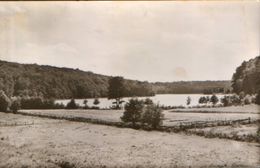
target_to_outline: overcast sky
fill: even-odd
[[[78,68],[82,70],[108,75],[118,75],[133,79],[153,81],[205,80],[230,80],[235,68],[244,61],[259,55],[260,37],[260,5],[256,2],[160,2],[151,2],[0,2],[0,59],[14,62],[43,64],[64,67]]]

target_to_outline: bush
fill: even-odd
[[[150,105],[154,103],[153,102],[152,99],[148,98],[147,97],[144,101],[145,106],[146,105]]]
[[[239,94],[240,101],[241,99],[242,101],[245,97],[246,96],[244,91],[241,91]]]
[[[260,105],[260,91],[259,91],[256,97],[255,102],[256,104]]]
[[[44,101],[40,98],[38,97],[35,97],[31,98],[22,98],[21,101],[21,108],[24,109],[41,109],[42,107],[43,102],[41,101]]]
[[[141,118],[144,106],[144,102],[142,100],[134,99],[130,99],[129,102],[127,102],[125,106],[125,110],[123,116],[121,118],[122,121],[127,123],[129,122],[133,124],[131,125],[135,128],[137,123],[141,121]]]
[[[248,95],[246,96],[245,96],[243,100],[245,105],[251,104],[252,102],[252,98]]]
[[[100,104],[100,102],[98,98],[95,98],[93,104],[96,105]]]
[[[8,98],[4,92],[5,91],[0,91],[0,111],[4,112],[8,111],[11,103],[10,99]]]
[[[162,121],[164,116],[162,113],[162,110],[159,105],[156,105],[151,101],[150,100],[148,104],[146,101],[144,101],[136,99],[130,99],[128,103],[126,103],[125,107],[125,111],[122,117],[121,118],[122,121],[128,123],[130,122],[135,129],[137,126],[137,124],[142,124],[143,127],[147,127],[148,126],[149,128],[156,129],[160,126],[162,125]]]
[[[88,109],[88,104],[87,106],[88,100],[86,99],[83,101],[84,107],[82,108],[87,109]]]
[[[257,136],[260,138],[260,124],[258,124]]]
[[[162,121],[164,117],[163,113],[162,115],[162,109],[158,106],[160,105],[150,104],[149,105],[145,107],[142,117],[142,121],[143,125],[147,124],[150,127],[154,129],[156,129],[160,126],[162,125]]]
[[[199,98],[199,104],[203,104],[207,103],[207,98],[203,96]]]
[[[186,102],[186,104],[188,107],[191,103],[191,98],[192,97],[188,96]]]
[[[74,99],[71,99],[70,102],[67,103],[66,108],[67,109],[77,109],[79,106],[76,104]]]
[[[65,107],[63,103],[55,103],[54,105],[54,109],[65,109]]]
[[[19,99],[15,99],[17,100],[12,101],[10,108],[11,111],[15,113],[21,108],[21,103]]]
[[[228,96],[223,96],[225,97],[221,98],[221,103],[224,105],[222,106],[226,106],[225,107],[230,105],[231,104],[230,99],[230,97]]]
[[[63,109],[64,107],[64,105],[62,104],[55,104],[55,101],[52,99],[45,99],[38,97],[33,97],[31,98],[22,98],[21,101],[21,109]]]
[[[216,95],[212,95],[211,99],[210,97],[210,102],[212,102],[214,106],[218,103],[219,99],[218,98]]]
[[[160,108],[164,110],[177,109],[183,109],[186,107],[181,105],[177,106],[170,106],[160,105]]]
[[[96,110],[101,108],[97,106],[90,106],[92,107],[88,107],[88,109],[95,109]]]
[[[234,95],[230,98],[232,98],[232,103],[235,105],[240,105],[241,104],[241,100],[238,95],[234,94],[236,95]]]

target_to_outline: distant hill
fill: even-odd
[[[157,93],[164,94],[168,93],[183,94],[188,94],[201,93],[208,94],[217,93],[230,92],[231,81],[180,81],[178,82],[157,82],[152,84],[154,92]]]
[[[244,61],[239,67],[237,67],[236,71],[233,75],[232,80],[232,87],[234,92],[239,93],[242,91],[243,91],[247,94],[252,94],[257,93],[260,88],[260,56],[257,57],[248,61]]]
[[[107,76],[84,71],[78,69],[64,68],[60,68],[51,66],[32,64],[22,64],[3,61],[0,61],[0,90],[4,90],[8,96],[41,96],[47,98],[55,98],[59,99],[68,98],[79,98],[102,97],[106,97],[108,90],[108,82],[111,76]],[[155,94],[153,93],[203,93],[205,90],[210,89],[228,88],[231,82],[227,81],[205,81],[183,82],[179,82],[163,83],[159,82],[155,83],[151,83],[125,79],[125,85],[126,89],[125,96],[150,96]]]
[[[3,61],[0,61],[0,90],[4,90],[8,96],[39,96],[47,98],[80,98],[103,97],[107,97],[108,82],[111,77],[112,76],[108,76],[82,71],[78,69],[63,68],[59,68],[51,66],[32,64],[22,64]],[[125,96],[147,96],[154,95],[151,87],[148,82],[143,82],[131,80],[125,80],[125,85],[126,89]]]

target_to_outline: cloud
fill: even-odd
[[[48,64],[56,66],[64,66],[89,70],[98,73],[110,75],[121,75],[127,78],[154,81],[230,79],[232,74],[240,63],[259,54],[259,29],[260,21],[259,8],[254,3],[240,2],[242,3],[206,2],[179,2],[162,1],[158,2],[43,2],[24,2],[14,3],[1,2],[0,11],[0,17],[11,16],[21,13],[23,17],[13,17],[9,20],[5,18],[5,23],[0,22],[0,57],[12,59],[14,61],[31,63]]]
[[[77,49],[74,48],[65,43],[60,43],[52,45],[42,45],[34,43],[26,43],[16,51],[15,55],[18,55],[11,61],[16,61],[26,63],[33,63],[48,64],[52,65],[55,64],[61,66],[65,63],[69,63],[74,61],[73,59],[77,58],[78,53]],[[62,57],[64,61],[60,62],[63,64],[59,64],[60,57],[61,59]]]

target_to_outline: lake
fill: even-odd
[[[193,106],[198,105],[198,101],[200,97],[205,96],[210,96],[212,95],[196,94],[158,94],[154,96],[148,98],[152,99],[155,103],[159,103],[160,105],[171,106],[186,106],[187,97],[189,96],[191,98],[191,102],[190,106]],[[115,100],[109,100],[106,98],[99,98],[100,103],[98,106],[98,107],[103,108],[108,108],[112,106],[112,102]],[[65,105],[71,100],[69,99],[64,99],[62,100],[56,100],[56,103],[62,103]],[[83,102],[84,102],[85,99],[75,99],[76,103],[80,105],[80,106],[84,106]],[[94,98],[89,98],[88,101],[87,105],[89,106],[93,106]],[[216,95],[219,99],[219,100],[225,95],[221,94],[218,94]],[[125,97],[127,98],[123,98],[123,100],[127,102],[131,97]],[[145,99],[148,97],[137,97],[140,99]]]

